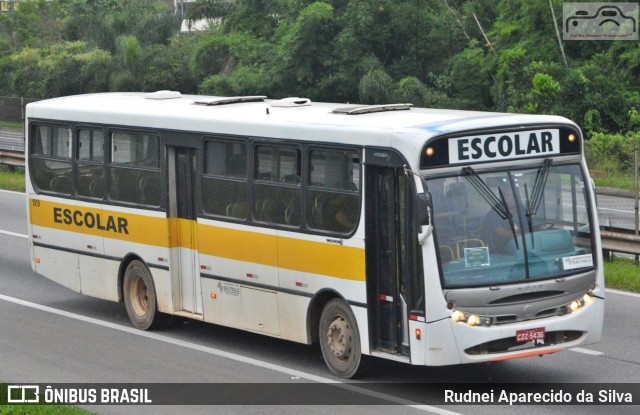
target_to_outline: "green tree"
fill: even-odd
[[[394,101],[394,97],[398,95],[396,85],[393,80],[384,70],[376,69],[366,74],[361,80],[359,86],[359,98],[362,103],[373,104],[382,104],[392,102]]]
[[[490,94],[491,82],[491,76],[487,73],[486,60],[486,53],[478,46],[478,42],[474,42],[470,47],[460,52],[450,60],[451,64],[451,77],[453,97],[458,100],[458,106],[465,109],[480,110],[485,110],[491,107],[492,103]]]
[[[293,85],[298,87],[298,93],[304,95],[310,95],[317,99],[330,98],[328,91],[322,89],[322,81],[330,77],[334,68],[333,45],[337,24],[335,20],[333,6],[322,2],[316,2],[303,9],[289,31],[283,38],[280,44],[280,55],[282,62],[279,73],[284,90],[288,90],[290,94],[297,94]]]
[[[533,112],[542,113],[550,113],[552,108],[561,89],[560,84],[553,79],[550,75],[543,73],[536,73],[533,78],[532,83],[531,96],[531,100],[533,107]]]

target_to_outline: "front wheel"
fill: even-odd
[[[361,349],[358,329],[355,317],[349,306],[343,301],[339,299],[334,299],[327,303],[322,312],[319,327],[319,338],[323,357],[329,369],[334,375],[345,378],[351,378],[355,376],[360,366],[361,360]]]
[[[151,275],[146,266],[140,260],[135,260],[129,263],[125,271],[123,283],[123,291],[125,306],[130,320],[135,328],[142,330],[148,330],[158,326],[163,318],[157,310],[157,305],[155,289]]]

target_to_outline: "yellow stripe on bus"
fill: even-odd
[[[198,231],[199,233],[199,252],[205,255],[213,256],[277,267],[277,248],[278,238],[276,235],[272,235],[200,224]]]
[[[280,237],[279,242],[279,263],[280,267],[293,270],[331,276],[350,280],[365,281],[365,253],[364,249],[332,244],[324,242],[316,242]]]
[[[321,242],[310,241],[287,237],[237,230],[202,224],[199,227],[199,252],[203,254],[282,268],[297,271],[330,276],[357,281],[365,281],[365,253],[363,249]]]
[[[170,247],[168,222],[166,218],[161,218],[79,206],[63,204],[31,198],[30,205],[30,221],[33,225],[114,239],[129,241],[143,244],[164,247]]]
[[[365,253],[363,249],[322,242],[317,242],[261,233],[202,224],[196,225],[195,221],[177,218],[162,218],[102,209],[63,204],[35,199],[29,201],[30,211],[30,221],[32,225],[126,241],[165,248],[180,247],[197,250],[202,254],[206,255],[276,267],[297,271],[359,281],[365,281]]]

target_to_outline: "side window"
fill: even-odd
[[[360,194],[361,172],[360,156],[357,152],[350,150],[340,150],[312,149],[309,153],[309,166],[307,199],[306,203],[307,209],[306,215],[308,226],[313,229],[341,233],[351,233],[357,225],[360,213]]]
[[[158,168],[159,154],[158,147],[159,143],[158,136],[146,134],[119,132],[115,132],[111,134],[111,163],[137,167],[143,167]]]
[[[105,145],[104,135],[101,130],[93,129],[79,129],[77,133],[76,158],[76,193],[81,196],[103,199],[104,195],[105,174],[103,165]]]
[[[37,190],[54,192],[64,194],[71,194],[72,190],[72,181],[71,174],[72,170],[71,155],[71,141],[72,135],[71,128],[64,126],[40,125],[36,125],[31,128],[30,144],[31,160],[30,164],[32,181]]]
[[[258,145],[255,149],[255,175],[253,185],[254,200],[253,209],[253,214],[256,221],[298,227],[301,223],[301,199],[302,195],[301,180],[301,160],[300,151],[297,147],[274,145]]]
[[[247,147],[244,142],[236,141],[206,141],[204,147],[204,169],[202,201],[205,212],[210,214],[243,220],[248,217],[247,155]]]
[[[156,206],[160,205],[161,190],[159,164],[159,136],[135,132],[112,132],[110,136],[110,149],[111,159],[110,168],[109,195],[112,200],[145,205]]]

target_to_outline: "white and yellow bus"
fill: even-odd
[[[373,106],[322,103],[296,98],[269,100],[259,96],[230,98],[181,95],[170,90],[151,93],[113,93],[70,96],[27,105],[27,188],[31,260],[35,272],[85,295],[124,303],[133,326],[150,330],[172,314],[304,343],[319,342],[326,363],[333,374],[352,378],[360,366],[362,353],[416,365],[451,365],[543,355],[600,341],[604,307],[604,276],[594,193],[583,156],[583,139],[578,126],[563,117],[423,109],[404,104]]]

